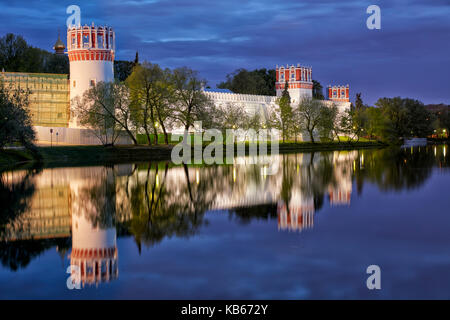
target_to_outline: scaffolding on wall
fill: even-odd
[[[69,78],[67,74],[26,73],[18,72],[0,72],[0,78],[6,86],[10,85],[14,88],[19,88],[30,91],[29,104],[31,118],[33,126],[56,127],[68,127],[70,116],[70,99]]]

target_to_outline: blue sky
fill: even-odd
[[[62,30],[65,39],[66,8],[73,3],[81,7],[81,24],[106,24],[115,28],[117,43],[117,59],[132,60],[138,50],[141,59],[172,68],[186,66],[196,69],[213,87],[235,69],[274,68],[276,64],[301,64],[313,67],[313,78],[321,82],[324,87],[329,84],[349,84],[352,100],[356,92],[362,92],[363,101],[372,105],[379,97],[401,96],[415,98],[427,103],[450,103],[450,0],[436,0],[386,1],[272,0],[185,0],[33,1],[0,0],[0,37],[9,32],[23,35],[30,44],[50,51],[56,39],[58,28]],[[366,7],[375,3],[381,7],[381,30],[368,30],[366,26]]]

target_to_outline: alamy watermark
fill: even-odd
[[[81,278],[80,267],[76,265],[70,265],[65,272],[71,275],[67,278],[66,284],[68,289],[70,290],[77,289],[81,289]]]
[[[377,5],[371,5],[366,9],[366,13],[371,15],[367,18],[366,23],[366,25],[369,30],[380,29],[381,29],[381,10],[379,6]]]
[[[69,29],[73,27],[79,27],[81,24],[81,10],[79,6],[75,5],[71,5],[67,7],[66,12],[68,14],[70,14],[66,21],[67,28]]]
[[[373,290],[375,289],[380,290],[381,288],[381,270],[379,266],[377,265],[371,265],[367,267],[366,272],[366,273],[371,275],[366,279],[366,285],[369,290]]]

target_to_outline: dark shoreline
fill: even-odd
[[[41,160],[33,159],[32,154],[24,150],[16,150],[8,149],[0,152],[0,171],[19,168],[48,167],[85,166],[91,165],[116,164],[134,162],[163,161],[169,161],[171,158],[171,152],[174,145],[160,145],[158,146],[117,146],[113,147],[95,146],[68,146],[38,147],[38,151],[42,156]],[[317,152],[328,151],[349,150],[371,148],[383,148],[389,145],[379,142],[352,142],[308,143],[303,142],[301,143],[279,143],[279,154],[302,152]],[[250,146],[246,144],[246,155]],[[270,147],[269,145],[266,152],[270,153]]]

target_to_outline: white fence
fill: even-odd
[[[66,145],[100,145],[102,144],[99,138],[89,130],[85,129],[72,128],[60,127],[51,127],[33,126],[36,133],[37,143],[50,143]],[[116,140],[115,144],[119,144],[125,145],[132,144],[130,137],[126,133],[122,133]]]

